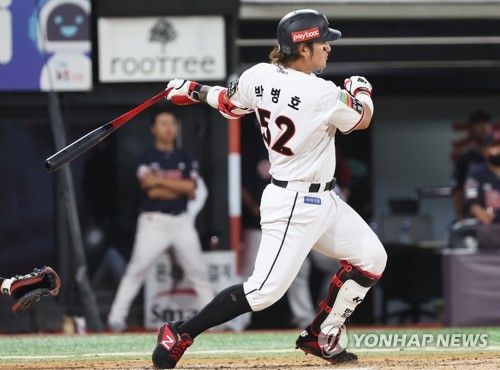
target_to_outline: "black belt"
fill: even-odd
[[[311,183],[308,191],[312,193],[314,192],[327,191],[334,189],[336,185],[336,180],[334,177],[330,182],[326,183],[324,189],[320,189],[322,184],[320,183]],[[288,184],[288,181],[284,181],[278,180],[274,178],[271,178],[271,183],[279,187],[286,188],[287,188]]]

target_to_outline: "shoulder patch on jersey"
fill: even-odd
[[[229,83],[228,88],[227,94],[230,99],[236,92],[238,87],[239,81],[239,79],[235,79]]]
[[[355,98],[345,91],[341,90],[339,96],[339,100],[341,101],[347,106],[353,109],[361,115],[362,111],[363,107],[361,102]]]
[[[349,106],[351,104],[349,103],[352,99],[352,98],[348,93],[344,91],[340,91],[339,98],[339,100],[343,102],[345,104]]]

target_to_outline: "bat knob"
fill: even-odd
[[[47,171],[51,172],[51,173],[58,169],[58,167],[56,167],[56,164],[50,160],[50,158],[45,161],[44,165]]]

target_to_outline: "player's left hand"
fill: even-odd
[[[55,296],[59,293],[60,285],[60,279],[58,275],[51,267],[46,266],[41,269],[36,268],[29,274],[21,276],[19,275],[13,277],[9,292],[15,303],[12,307],[13,313],[25,312],[31,305],[39,300],[43,297],[48,295]]]
[[[166,96],[166,100],[170,100],[176,105],[188,105],[195,104],[200,102],[199,98],[198,93],[195,89],[196,85],[200,85],[196,82],[182,79],[175,79],[168,82],[167,89],[171,88],[172,89],[168,95]]]
[[[355,96],[360,93],[365,93],[371,96],[372,94],[372,86],[365,77],[359,76],[352,76],[349,78],[345,79],[344,84],[345,89],[353,96]]]

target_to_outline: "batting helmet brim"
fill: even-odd
[[[317,39],[316,39],[312,41],[319,42],[324,41],[329,42],[337,40],[341,38],[341,33],[339,30],[331,28],[328,28],[328,32],[324,35]]]

